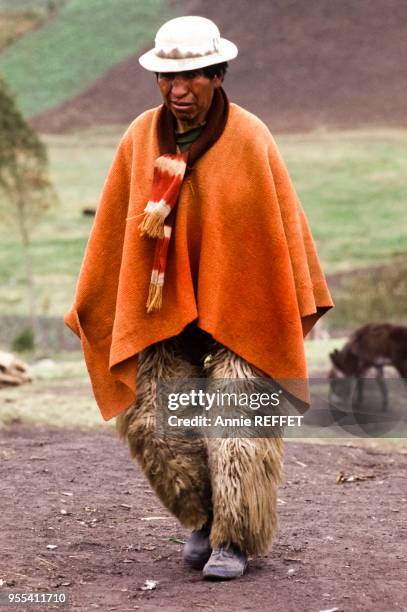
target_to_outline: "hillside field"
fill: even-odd
[[[171,15],[164,0],[70,0],[55,3],[56,8],[60,7],[57,13],[40,27],[20,38],[0,54],[0,71],[16,93],[22,111],[29,116],[49,109],[78,93],[103,75],[107,70],[133,53],[150,39],[161,20]],[[23,20],[28,11],[34,12],[44,8],[45,3],[38,0],[27,0],[14,6],[14,12]],[[7,6],[11,13],[11,5],[3,1],[3,6]],[[0,3],[0,17],[3,8]]]
[[[34,117],[34,125],[40,130],[50,132],[69,132],[88,126],[126,123],[136,114],[157,103],[158,99],[153,76],[138,65],[139,54],[153,45],[154,30],[171,15],[194,14],[214,19],[224,37],[235,42],[239,49],[239,57],[231,62],[226,84],[230,99],[258,115],[276,131],[297,132],[323,127],[331,128],[407,127],[405,96],[407,85],[407,63],[402,60],[407,54],[407,4],[401,0],[289,0],[225,0],[218,2],[203,0],[167,0],[154,12],[154,2],[131,1],[134,12],[143,5],[148,6],[150,34],[138,36],[137,22],[132,21],[126,5],[130,0],[115,0],[115,15],[106,27],[106,45],[117,57],[127,36],[132,38],[131,51],[99,77],[95,73],[91,81],[79,91],[74,87],[61,104]],[[40,77],[44,88],[54,76],[53,69],[58,64],[62,76],[65,70],[64,39],[61,48],[53,49],[56,54],[53,66],[47,65]],[[95,50],[99,55],[97,30],[91,29],[84,70],[93,64]],[[34,95],[28,89],[24,94],[24,102]],[[113,0],[102,2],[104,12]],[[87,0],[86,6],[95,5],[96,0]],[[77,51],[68,47],[75,61]],[[97,12],[101,22],[105,19],[102,12]],[[79,2],[71,0],[67,7]]]
[[[231,63],[227,84],[231,99],[259,115],[276,130],[296,132],[325,126],[330,128],[407,127],[405,96],[407,84],[407,63],[402,61],[407,51],[407,4],[401,0],[339,0],[328,2],[324,0],[256,0],[225,0],[221,3],[198,0],[40,0],[0,0],[0,26],[23,31],[33,29],[0,52],[0,70],[16,93],[20,106],[38,129],[49,132],[71,132],[90,125],[125,124],[136,114],[157,102],[157,96],[149,74],[138,65],[139,54],[152,46],[155,32],[162,23],[171,17],[184,14],[202,15],[216,21],[223,36],[238,44],[239,57]],[[31,14],[35,23],[24,23]],[[13,21],[20,16],[20,24]]]

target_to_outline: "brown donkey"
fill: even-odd
[[[344,394],[349,395],[356,385],[356,392],[355,405],[360,406],[363,402],[363,377],[369,369],[375,368],[377,372],[377,381],[382,393],[382,409],[386,410],[388,406],[388,393],[383,372],[384,365],[392,365],[398,372],[403,379],[407,379],[407,326],[395,325],[388,323],[369,323],[356,330],[341,350],[336,349],[329,355],[334,367],[329,372],[330,386],[330,399],[334,395],[343,398]]]

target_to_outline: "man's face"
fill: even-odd
[[[201,70],[200,70],[173,73],[158,73],[157,80],[164,103],[175,116],[179,128],[186,129],[193,127],[203,122],[210,107],[212,102],[213,94],[215,89],[221,86],[222,80],[217,76],[211,79],[205,77]]]

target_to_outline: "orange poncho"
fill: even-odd
[[[321,315],[333,306],[306,219],[276,145],[268,129],[258,118],[234,104],[230,104],[229,116],[222,136],[197,162],[182,186],[176,210],[176,219],[170,244],[162,309],[157,313],[147,315],[146,304],[156,241],[139,236],[140,216],[150,196],[154,163],[159,154],[156,126],[159,108],[145,112],[132,123],[122,138],[106,181],[82,265],[74,303],[65,317],[66,324],[80,337],[95,396],[103,416],[107,420],[125,410],[135,398],[136,388],[137,354],[151,344],[179,334],[188,323],[197,320],[197,325],[227,347],[274,379],[306,379],[307,371],[303,339]],[[308,401],[307,384],[293,386],[293,394],[304,403]]]

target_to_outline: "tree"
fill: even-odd
[[[6,86],[5,82],[0,77],[0,194],[1,222],[7,223],[17,230],[21,242],[28,293],[28,301],[31,324],[35,337],[39,334],[35,295],[34,277],[30,247],[32,230],[45,213],[56,201],[56,195],[48,174],[48,162],[46,148],[35,132],[26,121],[18,109],[14,98]]]

